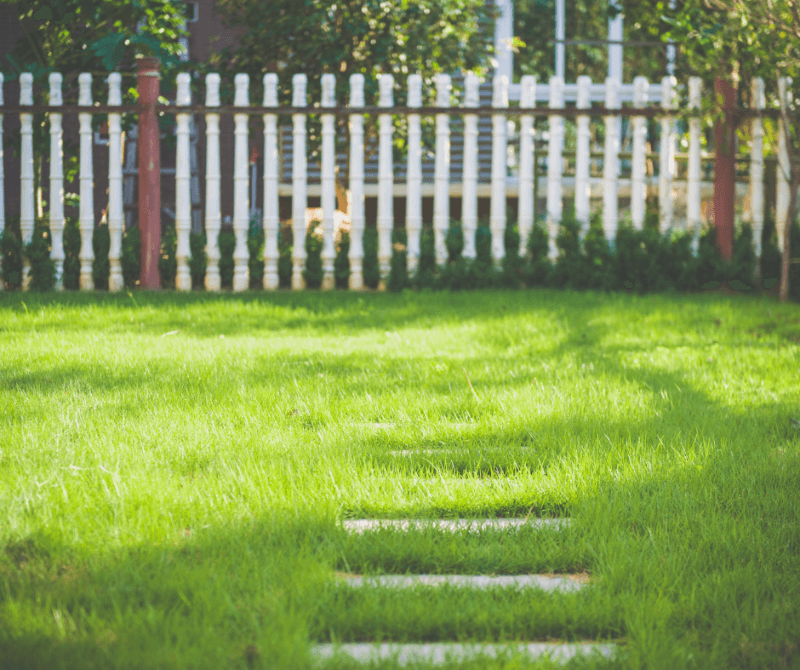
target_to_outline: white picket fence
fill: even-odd
[[[573,86],[554,76],[546,85],[537,85],[535,77],[525,76],[512,92],[519,92],[520,108],[529,109],[545,98],[549,107],[546,191],[546,210],[550,258],[557,257],[556,238],[566,184],[563,169],[565,102],[572,100],[588,113],[575,116],[577,136],[575,177],[571,184],[577,218],[588,230],[592,187],[602,187],[604,233],[610,242],[616,237],[622,186],[630,197],[630,216],[635,227],[643,226],[649,182],[646,169],[646,116],[632,116],[632,170],[630,180],[620,180],[620,111],[603,118],[605,137],[602,180],[590,177],[591,104],[601,98],[607,111],[621,110],[623,99],[639,110],[656,101],[662,110],[658,184],[660,230],[668,231],[679,225],[697,233],[701,220],[701,118],[689,120],[685,223],[676,221],[674,212],[677,190],[676,151],[676,79],[666,76],[656,88],[639,76],[630,87],[610,78],[601,86],[582,76]],[[406,195],[407,264],[412,272],[419,260],[423,194],[421,115],[408,111],[408,153],[404,184],[396,184],[392,153],[394,76],[379,76],[379,130],[377,200],[378,261],[382,277],[389,274],[395,195]],[[478,115],[467,111],[479,107],[479,80],[474,74],[465,75],[462,107],[450,109],[463,116],[463,167],[460,185],[451,183],[451,114],[436,113],[433,224],[436,260],[443,264],[447,257],[445,238],[450,222],[450,196],[461,195],[465,258],[474,258],[478,196]],[[492,256],[497,263],[503,259],[507,195],[518,196],[518,223],[523,250],[534,223],[534,115],[520,113],[518,179],[508,177],[508,129],[509,83],[502,75],[492,81],[491,181],[489,186]],[[249,76],[239,73],[235,78],[235,132],[233,232],[235,236],[233,291],[249,288],[247,236],[249,219]],[[278,289],[279,167],[278,114],[263,113],[263,171],[264,289]],[[205,217],[207,252],[206,290],[220,291],[218,235],[221,227],[220,110],[206,112]],[[292,289],[304,289],[306,214],[309,191],[306,112],[293,114],[292,149]],[[364,115],[349,114],[350,147],[349,196],[350,238],[350,289],[363,288],[363,234],[365,226]],[[191,113],[177,110],[176,190],[177,290],[191,290],[189,267],[191,218],[189,151]],[[120,258],[123,227],[121,113],[108,113],[109,173],[110,291],[123,289]],[[335,138],[334,113],[321,114],[322,130],[320,187],[323,240],[323,290],[334,287]],[[93,179],[91,113],[80,112],[80,289],[92,290]],[[50,194],[49,220],[52,239],[51,255],[58,268],[58,287],[62,288],[64,210],[63,206],[62,113],[50,110]],[[24,243],[30,242],[34,227],[33,114],[21,112],[20,225]],[[759,257],[764,203],[764,132],[761,117],[751,119],[750,216]],[[788,216],[789,191],[785,137],[780,134],[777,202],[779,241]],[[453,94],[451,76],[440,74],[435,79],[437,108],[450,108]],[[265,74],[263,107],[278,108],[278,75]],[[220,75],[206,76],[206,108],[220,108]],[[349,107],[364,108],[364,76],[351,75]],[[335,75],[322,75],[321,108],[335,108]],[[422,107],[422,76],[408,76],[408,108]],[[176,106],[191,106],[190,74],[178,74]],[[293,76],[293,107],[307,107],[306,75]],[[49,106],[62,106],[62,75],[53,72],[49,79]],[[79,106],[92,106],[90,73],[79,75]],[[121,106],[120,74],[108,76],[108,105]],[[20,79],[20,106],[33,105],[32,76],[24,73]],[[693,77],[688,84],[688,108],[701,109],[701,80]],[[754,108],[765,109],[764,81],[752,81]],[[4,185],[0,160],[0,231],[4,225]],[[26,287],[30,270],[26,264],[22,285]],[[2,144],[2,118],[0,114],[0,148]]]

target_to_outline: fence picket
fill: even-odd
[[[616,237],[618,213],[618,189],[620,134],[620,118],[615,115],[607,115],[605,119],[605,136],[603,181],[604,185],[603,206],[603,229],[608,242],[613,245]],[[610,77],[605,80],[606,90],[606,107],[611,110],[619,108],[619,80]]]
[[[292,255],[293,265],[291,285],[293,290],[301,290],[305,288],[305,281],[303,275],[306,257],[305,246],[306,229],[305,216],[307,201],[307,170],[306,147],[306,117],[302,114],[294,114],[293,118],[292,207],[293,248]],[[294,74],[293,79],[293,107],[305,107],[307,103],[306,89],[307,79],[306,74]]]
[[[92,271],[93,254],[92,239],[94,227],[93,182],[92,131],[91,125],[92,115],[88,113],[79,113],[80,132],[80,189],[79,226],[81,234],[80,265],[80,290],[94,290]],[[80,73],[79,78],[79,105],[92,106],[91,90],[92,75],[88,73]]]
[[[55,286],[57,290],[63,290],[63,267],[65,256],[63,246],[63,232],[65,224],[64,212],[63,161],[63,137],[62,114],[53,112],[49,114],[50,126],[50,166],[49,221],[51,241],[50,257],[54,261],[56,272],[56,281]],[[62,94],[62,77],[60,73],[53,72],[48,76],[49,90],[49,104],[54,107],[63,105]]]
[[[462,225],[464,240],[463,258],[474,259],[476,255],[475,238],[477,227],[477,193],[478,171],[478,117],[474,114],[466,114],[464,118],[464,154],[462,180]],[[479,106],[479,78],[473,73],[467,73],[465,80],[465,86],[464,107],[473,108]]]
[[[124,224],[124,217],[122,183],[122,143],[121,114],[111,112],[108,116],[109,138],[109,189],[108,222],[110,244],[109,249],[109,291],[116,292],[122,290],[124,286],[121,264],[121,249]],[[121,88],[121,74],[116,72],[110,74],[108,78],[109,93],[108,98],[108,105],[122,105]]]
[[[701,223],[701,157],[700,136],[701,130],[699,118],[695,117],[689,119],[689,152],[687,182],[687,227],[693,237],[692,242],[696,251],[699,242],[699,235]],[[694,110],[699,110],[701,105],[701,96],[702,78],[692,76],[689,80],[689,109]]]
[[[408,270],[411,274],[417,270],[420,253],[420,238],[422,226],[421,199],[422,170],[421,165],[421,123],[419,114],[408,114],[408,150],[406,208],[407,251],[407,264]],[[418,74],[413,74],[408,76],[408,107],[420,107],[422,103],[422,77]]]
[[[329,290],[335,288],[334,267],[335,253],[334,238],[334,213],[336,209],[335,178],[334,115],[324,113],[321,117],[322,127],[321,192],[323,243],[321,257],[323,268],[322,290]],[[321,79],[322,91],[322,107],[335,107],[335,76],[331,74],[323,74]]]
[[[279,155],[277,136],[277,114],[264,114],[263,118],[264,128],[264,144],[263,211],[262,225],[265,239],[263,255],[264,267],[263,286],[265,290],[276,290],[279,286],[279,275],[278,271],[279,251],[278,241],[279,229],[279,197],[278,193]],[[278,78],[276,73],[268,73],[263,76],[264,95],[262,104],[266,107],[278,105],[277,88]]]
[[[389,274],[391,255],[391,233],[393,225],[393,180],[392,119],[390,114],[379,114],[379,159],[377,228],[378,232],[378,259],[380,274],[380,289],[385,289],[385,281]],[[389,74],[380,74],[379,79],[379,107],[393,107],[393,76]]]
[[[659,228],[662,233],[670,230],[673,224],[673,183],[676,167],[675,155],[676,145],[675,123],[672,116],[666,115],[661,119],[661,137],[659,179],[659,201],[660,209]],[[667,76],[662,79],[662,97],[661,104],[663,109],[668,110],[675,109],[675,92],[676,80],[674,76]]]
[[[448,257],[445,239],[449,225],[449,189],[450,167],[450,137],[449,114],[436,114],[435,172],[434,213],[435,256],[437,264],[441,265],[445,263]],[[436,105],[442,107],[450,106],[451,88],[451,79],[449,75],[439,73],[436,77]]]
[[[32,240],[35,213],[34,206],[34,179],[32,114],[22,113],[20,117],[21,129],[20,197],[20,229],[23,245],[27,245]],[[20,105],[33,105],[33,76],[29,73],[22,73],[20,77]],[[23,267],[22,286],[23,290],[27,290],[30,283],[30,261],[25,253],[23,255]]]
[[[590,144],[591,140],[590,119],[589,115],[581,115],[576,118],[577,132],[576,161],[575,193],[574,197],[576,218],[581,224],[581,235],[584,236],[588,232],[590,220],[590,197],[591,193],[590,178]],[[578,87],[576,107],[580,109],[587,109],[591,107],[590,93],[591,87],[591,78],[587,76],[579,76],[577,82]]]
[[[233,224],[235,236],[233,292],[245,291],[249,286],[249,269],[248,265],[249,255],[247,240],[249,225],[249,205],[248,188],[249,184],[248,165],[249,153],[248,114],[234,114],[235,131],[234,166],[234,201]],[[240,72],[234,77],[235,91],[234,106],[239,107],[249,106],[249,75]]]
[[[533,201],[534,185],[533,144],[534,138],[533,115],[523,115],[520,120],[519,192],[518,207],[518,223],[520,238],[520,253],[524,256],[526,252],[530,234],[534,221],[534,205]],[[536,78],[530,75],[524,75],[521,79],[521,91],[520,106],[525,107],[535,107],[535,100]]]
[[[221,191],[219,114],[208,112],[205,116],[206,122],[206,207],[205,216],[206,240],[206,252],[207,258],[205,282],[206,291],[218,292],[221,288],[221,280],[219,270],[220,253],[218,239],[221,226]],[[219,94],[220,74],[213,73],[206,76],[206,106],[217,107],[220,103]]]
[[[558,229],[562,216],[562,155],[564,136],[564,118],[556,114],[548,116],[549,139],[548,143],[547,206],[547,222],[549,246],[548,256],[553,262],[558,254],[556,243]],[[563,92],[564,84],[562,77],[552,76],[549,81],[549,108],[554,109],[563,108],[564,104]]]
[[[190,140],[190,121],[191,115],[186,113],[178,113],[176,117],[176,134],[177,138],[176,153],[176,170],[175,183],[176,187],[175,224],[177,240],[176,251],[177,270],[176,279],[176,289],[180,291],[191,291],[191,279],[188,262],[190,254],[189,239],[191,223],[189,144]],[[179,73],[177,77],[177,87],[176,104],[181,105],[191,105],[190,78],[189,73]]]
[[[350,145],[349,187],[349,211],[351,224],[350,233],[350,246],[348,256],[350,264],[350,271],[348,287],[352,290],[363,290],[363,233],[365,225],[365,219],[363,123],[363,117],[358,114],[350,114],[349,119]],[[364,107],[364,76],[360,74],[353,74],[350,78],[350,107]]]
[[[505,255],[504,238],[506,219],[506,195],[505,191],[507,163],[506,114],[492,114],[492,162],[490,212],[490,227],[492,238],[491,247],[493,260],[497,265]],[[494,76],[493,85],[493,108],[508,107],[508,78],[504,75]]]
[[[647,190],[645,179],[646,175],[646,152],[647,122],[645,117],[637,116],[632,118],[631,124],[632,130],[632,159],[631,180],[632,184],[631,199],[631,218],[634,229],[642,230],[645,217]],[[634,98],[633,103],[634,107],[644,108],[647,104],[649,95],[649,83],[645,77],[635,77],[634,82]]]

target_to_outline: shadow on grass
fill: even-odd
[[[574,412],[520,419],[515,426],[488,428],[429,446],[493,447],[522,442],[538,451],[524,462],[531,472],[573,462],[576,476],[566,491],[528,491],[451,506],[424,502],[412,511],[390,499],[382,508],[331,487],[329,508],[309,511],[299,501],[293,518],[279,518],[269,509],[251,519],[225,519],[208,528],[191,528],[187,510],[175,510],[172,534],[157,543],[103,551],[82,548],[81,540],[53,526],[6,544],[0,562],[0,665],[5,668],[299,668],[307,666],[307,641],[334,639],[437,639],[527,639],[546,636],[626,638],[630,667],[673,668],[789,668],[798,662],[800,631],[800,579],[796,557],[800,548],[800,457],[785,417],[795,408],[788,399],[746,408],[722,401],[691,383],[688,367],[674,370],[645,362],[634,369],[625,366],[625,355],[647,349],[642,345],[603,345],[611,326],[595,322],[600,313],[587,303],[578,310],[554,309],[567,323],[567,336],[540,355],[588,366],[600,385],[625,380],[653,393],[651,409],[621,418],[583,414],[577,398]],[[595,583],[583,596],[553,600],[514,598],[506,611],[502,602],[418,593],[409,607],[385,594],[347,594],[332,579],[332,569],[370,571],[517,572],[589,570]],[[531,510],[569,512],[574,524],[561,534],[474,537],[347,537],[334,526],[336,513],[523,514]],[[131,369],[116,373],[61,363],[39,373],[22,373],[7,365],[0,371],[5,389],[54,392],[71,385],[109,391],[153,382],[153,376]],[[355,467],[414,474],[428,467],[415,461],[397,465],[381,459],[390,448],[406,448],[409,435],[388,434],[362,439],[343,438],[326,457],[337,459],[346,448]],[[336,357],[340,382],[349,393],[371,388],[358,357]],[[326,363],[318,359],[304,376],[302,356],[287,356],[288,377],[311,380]],[[529,379],[495,381],[475,375],[472,383],[513,389],[531,385]],[[449,395],[454,377],[425,386],[433,395]],[[188,404],[197,401],[163,367],[164,383],[184,392]],[[241,375],[246,384],[257,385],[263,374],[252,370]],[[698,309],[720,304],[704,297],[691,299]],[[348,329],[361,319],[350,314],[336,323]],[[519,313],[532,307],[528,298],[512,307]],[[400,317],[377,317],[380,328]],[[475,306],[465,320],[482,318]],[[452,401],[477,409],[470,399]],[[315,419],[325,426],[324,410]]]

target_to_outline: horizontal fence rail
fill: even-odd
[[[611,78],[599,85],[582,76],[572,85],[556,77],[541,85],[530,75],[511,87],[505,77],[496,77],[483,88],[474,74],[457,79],[463,87],[460,106],[452,105],[454,77],[435,76],[435,105],[422,105],[422,77],[408,76],[408,104],[393,105],[394,77],[380,75],[378,105],[365,105],[363,75],[351,75],[348,106],[336,104],[334,75],[323,75],[321,99],[309,106],[305,75],[294,75],[292,105],[278,105],[278,75],[264,75],[262,105],[249,104],[250,77],[236,74],[234,105],[220,104],[220,75],[207,75],[205,104],[192,103],[190,74],[179,74],[175,103],[151,105],[122,104],[119,72],[108,76],[108,103],[92,101],[92,75],[80,74],[78,104],[62,104],[62,76],[54,72],[50,75],[48,104],[33,104],[33,79],[21,74],[19,105],[3,105],[0,75],[0,112],[20,116],[20,229],[25,245],[31,241],[35,221],[33,114],[47,114],[50,130],[49,219],[52,257],[57,267],[57,287],[61,289],[64,258],[63,114],[77,114],[79,121],[80,289],[92,289],[92,231],[95,226],[92,115],[107,115],[109,158],[107,219],[110,238],[110,291],[123,289],[120,259],[124,223],[123,182],[135,171],[123,166],[125,152],[121,115],[149,113],[176,115],[175,175],[176,289],[190,290],[190,243],[198,170],[192,147],[195,117],[205,117],[205,201],[203,226],[207,235],[205,287],[213,292],[220,289],[221,184],[233,179],[232,227],[235,235],[233,291],[243,291],[250,285],[247,237],[256,197],[250,117],[261,117],[263,124],[263,171],[260,225],[264,233],[264,289],[279,288],[279,197],[291,196],[293,237],[291,287],[305,288],[307,214],[308,196],[321,198],[322,288],[333,288],[337,212],[336,172],[346,161],[350,249],[350,289],[363,288],[365,197],[377,197],[378,264],[383,283],[390,271],[395,198],[405,196],[408,268],[412,272],[419,263],[423,197],[433,196],[433,230],[436,262],[447,262],[445,238],[450,224],[450,198],[461,197],[464,258],[476,258],[477,198],[488,196],[492,259],[499,263],[505,255],[506,197],[517,197],[521,248],[525,250],[534,222],[538,199],[543,198],[550,260],[557,257],[556,239],[566,194],[571,192],[583,235],[588,231],[592,198],[602,201],[602,227],[607,240],[613,244],[618,228],[620,198],[629,199],[630,219],[637,230],[644,226],[646,197],[657,189],[661,232],[684,228],[697,237],[702,220],[701,203],[709,184],[703,180],[702,162],[714,158],[701,152],[701,79],[690,78],[686,104],[678,105],[676,79],[667,76],[655,86],[640,76],[629,86]],[[765,162],[777,159],[777,224],[780,242],[788,216],[785,138],[780,131],[777,158],[764,156],[764,119],[777,119],[779,110],[766,107],[762,80],[753,80],[752,108],[727,112],[729,120],[751,122],[751,155],[736,157],[736,162],[749,165],[750,217],[758,256],[763,225]],[[234,116],[233,175],[221,172],[220,116]],[[395,166],[393,139],[398,116],[407,121],[406,162]],[[423,161],[421,118],[434,117],[432,164]],[[656,120],[661,130],[658,151],[647,149],[648,120]],[[347,119],[349,146],[337,149],[335,119]],[[378,117],[374,148],[365,147],[365,119]],[[688,152],[678,154],[678,117],[686,124]],[[565,148],[566,122],[575,123],[575,150]],[[628,119],[631,148],[622,151],[621,119]],[[4,175],[0,161],[0,232],[4,226]],[[321,137],[310,138],[308,116],[320,117]],[[680,196],[686,203],[686,220],[677,221],[675,205]],[[603,149],[592,145],[592,127],[603,129]],[[366,165],[373,150],[377,159],[370,186]],[[547,118],[547,132],[536,131],[535,118]],[[22,283],[25,289],[30,281],[30,264],[26,259]],[[311,139],[318,144],[313,159],[320,167],[309,166]],[[687,162],[686,178],[678,180],[678,163]],[[630,162],[630,177],[622,177],[621,161]],[[282,179],[284,166],[291,165],[290,179]],[[290,129],[278,124],[291,117]],[[515,176],[509,174],[512,153]],[[571,174],[563,168],[573,160]]]

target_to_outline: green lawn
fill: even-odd
[[[351,294],[148,295],[0,294],[0,668],[304,668],[314,641],[613,640],[622,651],[602,668],[800,668],[800,435],[790,418],[800,418],[800,307],[749,297],[608,295],[539,290],[522,292]],[[457,588],[419,588],[407,593],[346,587],[340,573],[522,574],[588,572],[591,584],[578,593],[466,592]],[[570,517],[566,529],[436,533],[430,530],[347,535],[336,523],[344,518],[519,516]]]

